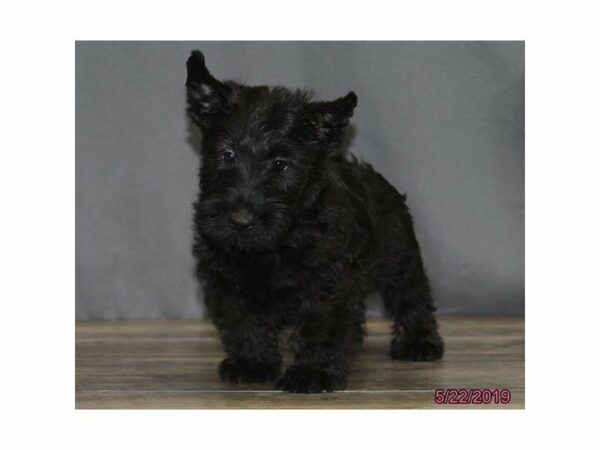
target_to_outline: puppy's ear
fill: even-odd
[[[187,100],[188,106],[187,111],[191,119],[204,130],[208,128],[219,115],[229,112],[231,108],[231,104],[232,88],[216,79],[210,74],[205,65],[204,55],[196,49],[187,60],[187,79],[186,83],[187,93]]]
[[[357,104],[357,97],[355,93],[351,91],[346,95],[335,100],[324,102],[315,102],[309,103],[307,111],[305,126],[308,126],[308,135],[314,143],[320,144],[328,148],[335,147],[341,143],[345,129],[348,124],[350,119]]]

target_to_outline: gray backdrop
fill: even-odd
[[[192,203],[196,194],[198,157],[189,142],[190,132],[185,112],[185,61],[191,49],[203,49],[209,69],[218,78],[232,78],[252,84],[274,84],[313,88],[322,98],[332,99],[354,89],[359,99],[354,119],[353,152],[369,161],[409,199],[440,314],[522,314],[524,309],[524,43],[517,42],[77,42],[76,47],[76,315],[78,319],[139,319],[203,317],[201,293],[194,278],[191,245]],[[378,315],[377,306],[371,306],[370,315]]]

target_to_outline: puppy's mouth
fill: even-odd
[[[263,208],[259,211],[248,205],[240,205],[232,206],[216,197],[204,199],[196,204],[196,221],[197,227],[204,238],[213,244],[226,250],[234,250],[248,252],[261,252],[268,251],[276,247],[282,239],[284,239],[290,223],[286,213],[285,205],[279,204],[270,204],[268,208]]]

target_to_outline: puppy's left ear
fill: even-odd
[[[192,120],[204,130],[210,127],[217,117],[230,111],[231,107],[233,89],[228,85],[219,81],[212,76],[206,67],[204,56],[200,51],[194,50],[191,54],[187,61],[187,78],[186,85],[187,91],[188,113]]]
[[[313,102],[308,105],[307,124],[309,128],[309,135],[315,143],[320,144],[326,147],[335,147],[341,143],[346,128],[357,104],[357,97],[355,93],[351,91],[346,95],[335,100],[324,102]]]

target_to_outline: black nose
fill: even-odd
[[[249,229],[253,227],[255,223],[254,217],[252,213],[246,208],[242,207],[235,210],[230,214],[229,219],[230,224],[234,227],[241,230]]]

